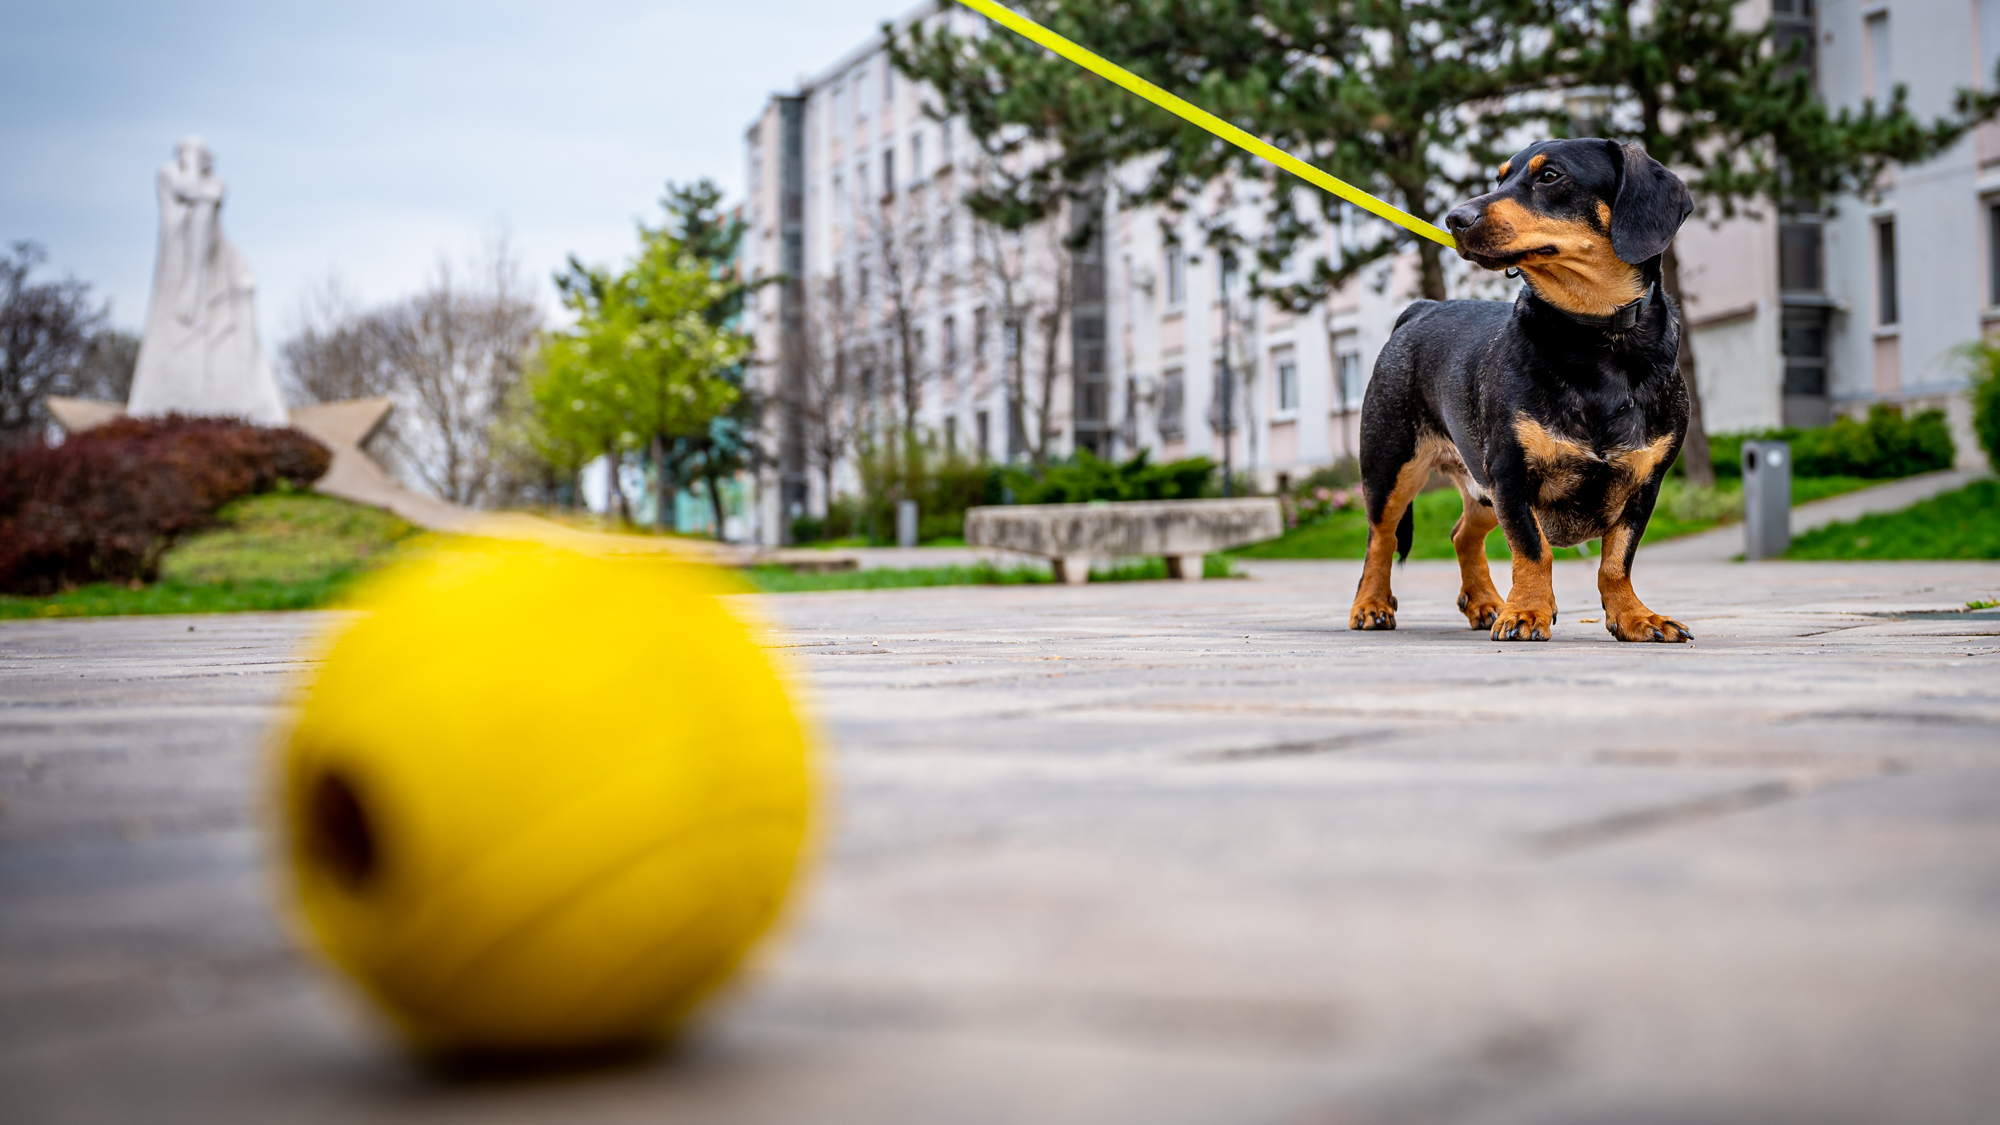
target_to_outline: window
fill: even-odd
[[[1164,268],[1167,306],[1171,308],[1179,308],[1185,301],[1185,268],[1182,248],[1177,244],[1169,244],[1166,250]]]
[[[953,211],[946,211],[939,221],[938,236],[942,270],[947,279],[955,273],[956,230]]]
[[[895,153],[893,149],[884,150],[882,162],[883,167],[882,182],[883,199],[888,199],[894,196],[896,189],[895,164]]]
[[[1886,327],[1897,324],[1899,319],[1896,262],[1895,219],[1882,219],[1876,223],[1876,266],[1878,297],[1878,325]]]
[[[911,134],[910,143],[912,156],[911,161],[911,183],[916,184],[924,182],[926,174],[926,166],[924,158],[924,137],[920,132]]]
[[[1338,350],[1343,346],[1352,349],[1352,339],[1336,344],[1335,379],[1335,396],[1338,413],[1352,413],[1359,409],[1365,395],[1366,379],[1359,350]]]
[[[1988,305],[2000,305],[2000,198],[1987,200],[1988,228],[1989,283]]]
[[[1297,365],[1293,347],[1283,346],[1273,350],[1271,361],[1276,402],[1276,412],[1281,415],[1296,412],[1299,404]]]
[[[1814,307],[1800,307],[1784,309],[1781,331],[1782,353],[1785,359],[1784,395],[1826,395],[1827,340],[1828,309]]]
[[[950,170],[954,162],[954,130],[955,119],[947,119],[941,125],[940,130],[942,170]]]
[[[1864,36],[1865,46],[1863,83],[1865,95],[1869,97],[1885,97],[1893,87],[1894,81],[1891,54],[1889,15],[1888,11],[1878,11],[1867,16],[1864,23]]]
[[[974,421],[976,448],[979,459],[985,461],[990,459],[990,417],[988,411],[980,410],[975,413]]]
[[[885,58],[883,64],[883,103],[885,110],[891,105],[894,95],[894,66]]]
[[[1158,419],[1159,434],[1164,441],[1180,440],[1183,436],[1185,393],[1185,381],[1183,368],[1168,368],[1163,374]]]
[[[1980,66],[1975,77],[1979,86],[1985,89],[1993,89],[1996,82],[1996,68],[2000,68],[2000,0],[1979,0],[1977,11]]]
[[[946,315],[942,321],[943,366],[947,374],[955,369],[958,362],[958,347],[955,317]]]
[[[974,309],[974,323],[972,345],[974,363],[978,366],[984,366],[988,344],[988,311],[983,305]]]
[[[1796,49],[1799,53],[1798,61],[1791,66],[1803,67],[1809,78],[1816,76],[1815,7],[1813,0],[1772,0],[1772,29],[1773,45],[1777,56],[1784,57]]]
[[[1793,292],[1816,292],[1822,288],[1822,250],[1821,227],[1818,223],[1788,222],[1780,225],[1780,276],[1781,290]]]
[[[949,414],[944,420],[944,428],[945,446],[947,454],[955,457],[957,452],[957,417]]]

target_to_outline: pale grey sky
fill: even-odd
[[[295,325],[300,298],[333,274],[363,301],[381,301],[416,289],[444,253],[461,260],[493,230],[507,229],[524,267],[554,306],[547,277],[572,252],[597,263],[620,260],[632,250],[634,219],[655,219],[664,181],[713,177],[735,198],[742,192],[742,133],[768,95],[829,64],[910,6],[910,0],[572,0],[566,3],[348,0],[338,3],[0,1],[0,243],[32,238],[48,248],[50,272],[74,274],[114,301],[114,322],[136,330],[144,319],[156,234],[155,172],[183,133],[205,136],[230,191],[223,224],[255,270],[267,349]]]

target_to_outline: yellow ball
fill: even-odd
[[[520,1051],[587,1049],[664,1035],[727,976],[776,916],[802,854],[811,804],[808,741],[772,663],[716,596],[727,589],[709,570],[662,558],[600,557],[546,546],[488,544],[433,554],[382,576],[362,599],[363,614],[333,642],[284,750],[282,807],[298,905],[323,946],[424,1048]]]

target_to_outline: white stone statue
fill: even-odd
[[[190,135],[178,142],[175,160],[160,169],[157,182],[161,213],[159,245],[148,315],[127,408],[129,415],[144,417],[174,413],[236,417],[267,425],[286,425],[287,414],[275,375],[259,344],[254,307],[254,282],[246,260],[221,232],[220,211],[227,188],[213,173],[213,158],[202,139]]]

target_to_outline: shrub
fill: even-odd
[[[860,535],[872,543],[894,542],[896,531],[896,508],[901,499],[915,499],[919,513],[918,541],[961,536],[965,510],[971,506],[1001,502],[1002,492],[997,468],[954,451],[940,452],[934,439],[907,441],[894,432],[859,443],[855,463],[862,488],[861,496],[836,499],[818,529],[820,536],[831,540]],[[815,530],[807,525],[796,530]]]
[[[0,590],[34,595],[95,581],[150,581],[157,577],[160,556],[181,533],[213,523],[216,510],[235,497],[268,490],[283,482],[304,486],[324,475],[332,457],[326,448],[297,430],[264,428],[224,419],[171,416],[161,419],[121,419],[73,436],[57,447],[36,443],[0,455]]]
[[[1718,477],[1741,477],[1741,449],[1746,440],[1784,440],[1791,444],[1795,477],[1849,476],[1873,479],[1890,479],[1952,467],[1955,451],[1943,411],[1929,410],[1907,418],[1896,407],[1881,403],[1871,408],[1866,423],[1843,417],[1829,426],[1807,430],[1792,428],[1718,436],[1712,442],[1713,463]]]
[[[1032,504],[1138,500],[1192,499],[1214,494],[1216,465],[1205,456],[1153,465],[1146,450],[1123,462],[1109,462],[1081,449],[1072,459],[1047,466],[1038,473],[1026,468],[1008,468],[1002,476],[1016,503]]]
[[[1971,361],[1972,377],[1970,390],[1973,408],[1973,428],[1986,453],[1990,465],[2000,473],[2000,346],[1980,341],[1965,348],[1966,357]]]
[[[1286,525],[1290,529],[1315,524],[1340,511],[1361,506],[1363,502],[1358,461],[1351,455],[1317,469],[1294,485],[1289,493],[1280,497]]]

